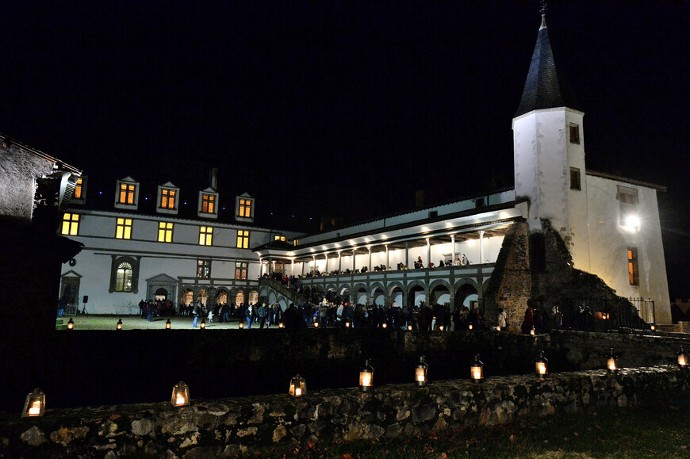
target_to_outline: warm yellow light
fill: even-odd
[[[318,328],[319,326],[319,322],[314,322],[314,328]]]
[[[119,319],[116,325],[116,330],[122,330],[123,328],[123,324],[121,320],[122,319]]]
[[[74,328],[74,322],[72,318],[70,318],[67,324],[67,329],[69,330],[73,330]]]
[[[471,379],[475,382],[481,382],[483,379],[483,363],[479,359],[479,355],[477,354],[473,362],[471,363],[470,372]]]
[[[615,358],[610,357],[607,361],[607,369],[610,371],[614,371],[617,369],[616,362]]]
[[[30,393],[26,396],[24,407],[22,413],[22,417],[32,417],[43,416],[45,408],[45,395],[42,390],[36,388]]]
[[[407,328],[408,331],[412,331],[413,330],[413,326],[412,325],[408,325]]]
[[[415,381],[417,385],[421,387],[426,386],[428,382],[427,378],[428,370],[428,366],[426,362],[424,356],[420,356],[420,360],[415,370]]]
[[[40,414],[41,406],[41,402],[39,401],[33,401],[27,412],[29,416],[39,416]]]
[[[468,327],[469,330],[472,330],[473,329],[473,325],[471,324],[469,324]]]
[[[165,324],[165,328],[167,329],[171,329],[171,324],[172,326],[170,319],[168,319]]]
[[[189,387],[182,381],[181,381],[172,388],[171,404],[176,407],[189,405]]]
[[[385,328],[383,329],[387,328],[387,323],[384,322],[382,325],[382,328]]]
[[[373,388],[373,382],[374,368],[370,364],[370,360],[366,358],[364,367],[360,368],[359,381],[359,386],[363,392],[367,392]]]
[[[536,334],[536,331],[534,327],[532,327],[530,331],[530,335],[533,336],[537,335]]]

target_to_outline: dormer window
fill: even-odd
[[[284,235],[274,235],[274,241],[277,241],[286,242],[286,236]]]
[[[198,217],[211,218],[217,218],[217,214],[218,194],[212,188],[208,188],[199,193],[198,212]]]
[[[254,199],[246,193],[236,198],[236,220],[241,221],[253,222],[254,218]]]
[[[179,188],[175,187],[172,183],[168,182],[158,187],[158,201],[157,211],[160,213],[177,214],[178,210],[179,194]]]
[[[115,208],[133,209],[137,209],[139,190],[139,183],[130,177],[127,177],[117,182],[117,186],[115,200]]]
[[[77,179],[70,203],[82,204],[85,202],[86,190],[86,176],[82,176]]]

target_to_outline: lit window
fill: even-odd
[[[132,225],[132,219],[128,218],[116,218],[116,233],[115,237],[118,239],[131,239]]]
[[[248,264],[245,262],[237,262],[236,264],[235,279],[240,280],[246,280],[247,278]]]
[[[579,144],[580,144],[580,134],[579,125],[575,124],[570,124],[569,127],[569,137],[570,143]]]
[[[211,260],[205,259],[197,259],[197,272],[196,277],[202,279],[209,279],[211,271]]]
[[[79,221],[80,217],[79,214],[69,213],[65,213],[63,216],[61,231],[61,235],[67,235],[74,236],[78,235]]]
[[[205,245],[209,246],[212,245],[213,235],[213,227],[207,226],[201,226],[199,234],[199,245]]]
[[[238,212],[238,216],[244,218],[251,218],[252,210],[252,200],[250,199],[240,198],[239,201]]]
[[[173,232],[173,223],[169,222],[159,222],[158,237],[158,242],[164,242],[168,243],[172,242]]]
[[[83,200],[84,192],[84,184],[83,177],[79,177],[76,182],[74,191],[73,196],[74,199],[79,200]]]
[[[639,277],[638,256],[636,248],[628,248],[627,251],[628,264],[628,268],[629,284],[635,286],[639,286]]]
[[[284,235],[275,235],[274,238],[275,241],[281,241],[285,242],[286,240],[286,236]]]
[[[571,166],[570,171],[570,189],[573,190],[581,190],[581,180],[580,169],[578,168],[572,168]]]
[[[161,194],[160,207],[164,209],[176,209],[176,190],[172,189],[166,189],[161,189]]]
[[[135,201],[135,197],[136,185],[132,184],[124,183],[120,183],[119,189],[118,202],[120,204],[133,205]]]
[[[123,257],[119,257],[113,256],[112,261],[110,284],[109,292],[125,292],[138,293],[138,281],[139,259],[138,257],[131,257],[127,256]]]
[[[132,290],[133,269],[131,263],[123,262],[118,264],[116,272],[115,286],[114,290],[117,292],[131,292]]]
[[[209,194],[202,194],[201,213],[215,213],[215,195]]]
[[[237,248],[243,248],[245,249],[249,247],[249,231],[247,230],[238,230],[237,237]]]

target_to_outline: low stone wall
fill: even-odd
[[[47,410],[43,418],[21,418],[15,413],[0,413],[0,457],[93,457],[140,456],[196,458],[215,457],[231,457],[282,445],[286,448],[336,442],[388,439],[471,425],[491,425],[511,422],[519,418],[591,411],[603,406],[620,408],[649,404],[665,409],[670,405],[689,410],[690,372],[671,366],[622,369],[616,376],[599,370],[554,374],[541,382],[531,375],[489,378],[479,385],[466,380],[438,381],[423,389],[410,384],[382,386],[367,394],[354,388],[311,392],[306,398],[292,399],[284,394],[208,401],[193,401],[191,406],[177,409],[165,403],[56,410]]]

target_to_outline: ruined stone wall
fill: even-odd
[[[617,375],[608,375],[604,370],[555,374],[541,382],[534,376],[493,377],[478,385],[465,380],[432,382],[427,388],[418,388],[411,383],[378,387],[371,393],[362,393],[356,388],[312,392],[306,398],[292,399],[286,394],[206,401],[193,399],[191,406],[176,409],[165,403],[56,410],[47,410],[44,418],[19,418],[18,413],[0,413],[0,457],[181,457],[185,458],[228,457],[251,454],[275,454],[279,446],[286,449],[359,440],[393,439],[472,425],[496,425],[530,417],[587,412],[602,407],[624,408],[639,405],[652,405],[661,408],[688,409],[688,392],[690,388],[690,373],[672,366],[623,369]]]
[[[526,222],[516,222],[510,228],[504,239],[502,247],[496,262],[494,270],[485,293],[485,301],[484,314],[488,323],[496,324],[497,310],[500,306],[507,312],[510,331],[519,331],[527,304],[531,294],[531,276],[529,264],[529,229]]]

